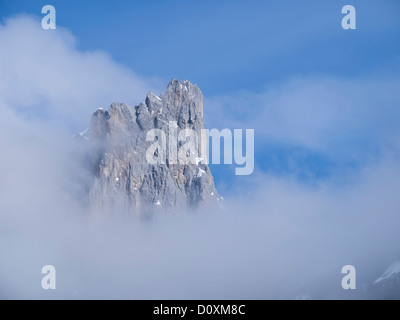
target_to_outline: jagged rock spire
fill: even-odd
[[[100,109],[93,114],[90,127],[85,134],[85,142],[93,152],[94,166],[94,179],[93,184],[90,188],[90,202],[94,211],[110,215],[121,213],[131,216],[150,217],[157,211],[182,212],[205,204],[216,203],[217,195],[214,185],[213,177],[207,164],[202,164],[198,161],[194,164],[178,164],[170,159],[167,154],[165,164],[150,164],[146,159],[146,152],[150,143],[146,141],[146,135],[150,129],[161,129],[168,136],[170,132],[170,121],[175,121],[177,125],[176,130],[191,129],[200,137],[204,128],[203,113],[203,97],[199,88],[188,81],[180,82],[174,78],[169,84],[165,93],[158,96],[149,91],[144,103],[134,106],[130,106],[123,103],[113,103],[108,111]],[[168,149],[171,142],[167,138]],[[181,146],[183,142],[178,142],[177,147]]]

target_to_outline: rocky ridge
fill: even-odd
[[[146,218],[152,217],[157,211],[178,213],[201,206],[216,204],[219,200],[213,177],[207,164],[201,156],[201,147],[195,152],[191,149],[187,151],[188,159],[195,160],[188,163],[180,163],[172,159],[170,152],[165,152],[165,163],[150,164],[146,155],[152,142],[146,141],[149,130],[158,129],[165,133],[167,150],[181,148],[186,142],[169,139],[170,134],[191,128],[201,138],[204,127],[203,112],[203,97],[199,88],[186,80],[182,82],[173,79],[169,84],[165,93],[158,96],[151,92],[148,93],[144,103],[134,106],[121,103],[113,103],[108,110],[99,109],[93,114],[89,129],[77,135],[87,153],[86,158],[93,176],[89,191],[89,201],[93,212],[108,215],[121,214]],[[161,149],[154,152],[154,157],[160,156]]]

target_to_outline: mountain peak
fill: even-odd
[[[110,215],[120,212],[129,215],[149,218],[156,212],[161,210],[171,212],[180,212],[217,202],[218,197],[214,185],[214,180],[208,165],[200,163],[175,163],[169,154],[165,155],[165,163],[150,164],[146,155],[148,149],[155,141],[147,141],[149,131],[153,129],[160,129],[168,137],[171,132],[170,123],[176,123],[177,130],[188,129],[194,130],[199,137],[204,126],[203,113],[203,97],[199,88],[187,80],[180,82],[174,78],[168,85],[166,93],[158,96],[150,91],[147,95],[144,103],[132,106],[122,103],[113,103],[107,111],[99,109],[93,114],[89,130],[85,133],[87,149],[93,159],[93,183],[90,187],[89,198],[94,211]],[[170,150],[171,139],[167,138],[166,145],[166,150]],[[175,141],[176,147],[182,146],[182,142]],[[153,154],[162,153],[158,148]],[[196,159],[200,159],[200,155],[196,154]]]

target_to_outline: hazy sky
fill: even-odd
[[[400,5],[398,1],[352,0],[357,10],[357,30],[343,30],[341,9],[348,1],[277,1],[120,1],[116,3],[101,1],[52,1],[57,11],[57,30],[42,30],[41,23],[43,1],[0,1],[0,142],[2,148],[0,190],[0,297],[80,297],[169,298],[294,298],[298,294],[311,294],[317,297],[329,297],[341,295],[340,268],[347,264],[357,265],[364,285],[378,278],[389,264],[400,257],[399,240],[400,127],[398,121],[400,114],[399,67]],[[226,213],[167,219],[148,226],[89,221],[74,195],[82,193],[79,182],[83,174],[70,157],[72,135],[87,128],[93,111],[117,101],[134,105],[144,100],[147,91],[162,92],[173,77],[190,80],[199,85],[205,96],[204,112],[207,128],[255,128],[256,144],[256,170],[251,177],[234,177],[234,167],[212,166],[218,190],[226,199]],[[40,288],[41,266],[53,263],[58,269],[60,287],[56,292],[46,293]],[[327,281],[322,293],[313,286],[321,277]]]

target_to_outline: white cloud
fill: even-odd
[[[248,92],[240,92],[231,96],[215,97],[208,100],[208,125],[222,127],[224,126],[255,128],[258,140],[278,142],[289,145],[295,145],[326,153],[332,157],[357,157],[354,152],[362,152],[357,156],[365,156],[364,152],[371,150],[371,147],[384,148],[396,141],[394,137],[400,135],[400,128],[396,121],[400,116],[400,93],[398,89],[400,82],[399,77],[381,73],[375,73],[367,77],[348,79],[325,76],[318,76],[298,77],[266,90],[262,93]]]
[[[101,106],[107,108],[114,100],[134,105],[142,101],[148,90],[157,90],[158,81],[140,77],[131,70],[116,62],[107,54],[101,50],[81,52],[77,48],[77,41],[69,31],[60,27],[55,30],[42,30],[40,19],[23,15],[5,20],[4,24],[0,26],[0,42],[3,48],[0,52],[0,101],[8,107],[31,117],[35,117],[41,120],[55,121],[75,129],[85,127],[89,122],[91,113]]]
[[[35,216],[16,219],[0,217],[0,249],[2,256],[0,263],[0,277],[2,281],[3,297],[32,298],[115,298],[150,299],[238,299],[293,298],[307,294],[314,298],[356,298],[365,293],[365,288],[385,270],[385,265],[399,258],[399,200],[397,192],[400,186],[400,170],[388,159],[378,165],[370,168],[345,188],[326,184],[314,189],[305,189],[303,185],[287,180],[277,180],[267,176],[254,177],[253,194],[227,200],[227,211],[177,217],[165,217],[148,226],[125,221],[95,221],[74,215],[71,210],[50,201],[62,214],[55,217],[38,212]],[[357,269],[359,291],[347,294],[340,289],[342,266],[352,263]],[[40,270],[44,264],[53,264],[57,270],[57,291],[50,293],[42,290],[40,284]]]

